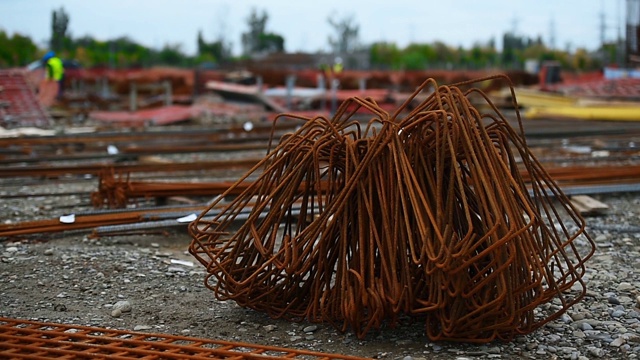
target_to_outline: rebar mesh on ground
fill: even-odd
[[[258,179],[210,221],[210,208],[189,226],[193,239],[189,251],[207,268],[206,284],[219,299],[232,299],[240,305],[288,319],[329,322],[341,330],[353,329],[360,338],[384,323],[395,325],[402,314],[426,320],[426,334],[433,340],[487,342],[497,338],[507,340],[532,331],[561,314],[585,295],[584,262],[593,254],[594,243],[585,231],[584,221],[530,153],[522,137],[481,92],[473,88],[464,93],[459,86],[439,86],[429,79],[415,92],[414,97],[430,85],[436,90],[407,114],[410,99],[393,114],[386,113],[371,100],[354,97],[343,104],[332,119],[321,117],[309,119],[299,130],[287,136],[237,184],[252,174],[261,172]],[[250,201],[256,201],[248,220],[233,228],[234,220]],[[534,196],[530,196],[515,159],[521,159],[531,179]],[[492,110],[483,114],[469,102],[469,96],[481,96]],[[371,119],[364,125],[354,120],[353,115],[363,108],[371,111]],[[550,312],[534,311],[540,304],[553,302]]]
[[[135,332],[67,324],[47,323],[15,319],[0,318],[0,359],[87,359],[91,358],[120,360],[135,359],[221,359],[254,360],[258,359],[273,360],[281,359],[356,360],[364,359],[359,357],[261,345],[154,333]]]

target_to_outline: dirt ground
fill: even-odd
[[[587,264],[587,297],[561,318],[532,333],[508,343],[473,344],[432,342],[426,337],[424,321],[403,318],[394,329],[385,324],[381,329],[370,331],[365,339],[359,339],[350,332],[340,332],[328,324],[297,323],[271,318],[262,313],[240,307],[233,302],[216,300],[212,291],[205,286],[205,268],[187,252],[191,239],[185,227],[148,234],[91,238],[87,232],[36,235],[14,238],[0,238],[0,317],[23,319],[157,333],[164,333],[382,359],[575,359],[634,359],[640,354],[640,236],[639,197],[635,194],[598,195],[599,199],[612,208],[606,215],[588,220],[591,236],[597,241],[597,253]],[[4,224],[40,219],[54,218],[64,212],[76,211],[81,203],[90,211],[89,201],[73,195],[66,197],[9,198],[5,195],[37,191],[73,192],[77,189],[54,188],[52,183],[43,182],[37,190],[32,185],[0,181],[0,212],[0,219]]]
[[[262,313],[240,307],[234,303],[218,301],[204,284],[205,270],[187,251],[191,239],[186,230],[181,228],[158,234],[110,237],[93,239],[84,234],[34,236],[17,241],[0,242],[0,317],[82,325],[152,333],[163,333],[373,358],[390,359],[547,359],[636,358],[635,351],[639,343],[635,297],[636,285],[620,292],[621,284],[638,284],[640,241],[636,236],[596,235],[603,248],[590,263],[590,291],[584,301],[569,311],[564,317],[510,343],[496,342],[482,345],[434,342],[427,339],[423,322],[403,319],[395,329],[387,326],[369,332],[365,339],[358,339],[351,332],[341,333],[328,324],[295,323],[271,318]],[[637,200],[621,197],[613,199],[623,205],[606,218],[598,219],[598,223],[622,222],[617,216],[630,216]],[[622,318],[611,320],[614,303],[611,296],[628,311]],[[628,342],[619,348],[610,346],[624,335]],[[586,320],[595,330],[581,332]],[[119,309],[125,301],[130,305]]]
[[[439,353],[481,351],[486,347],[457,345],[453,347],[433,344],[426,339],[424,325],[407,319],[395,329],[385,328],[370,333],[365,340],[360,340],[350,333],[341,333],[328,324],[295,323],[270,318],[265,314],[242,308],[231,302],[220,302],[215,299],[212,291],[204,286],[204,268],[186,251],[191,240],[186,231],[174,231],[165,234],[98,239],[89,239],[84,235],[1,243],[0,282],[0,317],[16,318],[150,332],[165,333],[343,354],[365,357],[394,358],[408,356],[419,357]],[[131,310],[118,313],[113,306],[122,301],[129,302]]]

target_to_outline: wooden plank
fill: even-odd
[[[582,215],[588,214],[589,212],[589,208],[586,207],[581,204],[582,203],[571,201],[572,204],[578,212]]]
[[[609,206],[593,198],[586,195],[577,195],[572,197],[571,196],[571,201],[574,206],[582,215],[593,215],[604,214],[609,210]]]

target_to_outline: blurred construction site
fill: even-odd
[[[600,42],[597,49],[582,48],[559,50],[555,44],[556,32],[552,20],[548,41],[518,33],[514,18],[514,28],[504,32],[500,46],[495,39],[477,43],[470,48],[454,47],[439,41],[431,43],[413,43],[403,48],[386,41],[362,44],[359,24],[354,16],[333,14],[327,19],[332,32],[328,38],[329,49],[312,53],[286,52],[284,35],[268,31],[269,15],[265,9],[253,8],[246,20],[246,31],[241,34],[241,56],[233,55],[230,40],[221,36],[214,41],[208,41],[200,30],[197,35],[196,55],[185,55],[177,45],[166,45],[160,49],[148,48],[125,36],[103,42],[90,36],[73,37],[70,31],[71,16],[63,7],[52,10],[51,35],[46,48],[40,48],[28,37],[17,33],[10,36],[1,29],[0,44],[6,51],[0,54],[0,66],[2,70],[0,126],[7,129],[32,125],[43,126],[49,116],[58,119],[71,119],[78,125],[89,119],[100,124],[141,124],[152,120],[158,125],[205,117],[244,118],[253,120],[273,118],[274,113],[306,111],[331,114],[347,99],[353,96],[372,97],[383,109],[393,109],[403,102],[425,79],[433,79],[440,84],[452,84],[496,74],[505,74],[522,93],[519,103],[526,108],[530,117],[564,117],[624,120],[636,118],[631,110],[616,108],[612,101],[636,101],[638,97],[638,67],[640,55],[640,1],[625,0],[624,25],[619,20],[617,37],[606,36],[612,25],[602,12],[599,26]],[[476,85],[499,105],[510,106],[509,94],[504,94],[505,85],[488,81]],[[26,90],[12,90],[17,86],[25,86],[36,92],[39,103],[50,112],[32,117],[31,123],[24,115],[42,111],[22,97]],[[44,81],[51,73],[50,56],[63,66],[64,76],[57,80],[60,92],[52,82]]]
[[[261,37],[269,46],[258,47],[239,58],[226,57],[220,43],[208,43],[198,35],[199,55],[211,55],[182,63],[147,64],[126,58],[126,53],[111,52],[112,58],[102,63],[89,59],[90,39],[74,39],[78,46],[69,47],[60,39],[70,39],[61,23],[50,45],[58,44],[57,54],[64,59],[64,77],[57,84],[47,80],[47,69],[40,59],[45,49],[34,49],[32,57],[13,67],[0,62],[0,200],[11,208],[0,225],[0,241],[28,241],[33,236],[83,232],[93,238],[152,233],[190,232],[194,239],[190,250],[218,282],[206,285],[243,306],[267,312],[275,317],[297,310],[293,316],[339,324],[341,331],[351,327],[360,336],[385,320],[395,321],[399,313],[421,316],[426,313],[430,339],[487,342],[496,339],[510,340],[556,318],[586,293],[581,277],[585,262],[594,252],[583,218],[608,211],[608,206],[591,196],[605,193],[640,191],[640,1],[627,1],[625,35],[591,53],[567,53],[515,34],[505,34],[502,53],[490,47],[449,52],[450,57],[430,61],[427,56],[400,66],[385,59],[392,49],[382,43],[362,51],[343,44],[330,53],[287,53],[279,46],[278,36],[264,31],[263,23]],[[473,245],[443,245],[440,253],[425,245],[423,257],[414,248],[416,238],[475,242]],[[529,310],[556,297],[563,303],[557,312],[539,320],[530,318]],[[341,308],[330,301],[348,301],[326,290],[343,280],[342,289],[352,291],[353,306]],[[396,242],[407,241],[397,257],[416,257],[406,263],[387,258],[382,248],[391,250]],[[26,203],[50,198],[56,205],[38,211],[19,210]],[[376,238],[370,258],[355,259],[368,239]],[[345,278],[326,277],[318,269],[326,265],[329,252],[334,262],[326,266]],[[461,330],[468,313],[485,313],[488,323],[477,319]],[[487,298],[449,307],[478,292]],[[336,29],[345,29],[345,34],[358,28],[346,18]],[[337,255],[329,251],[317,254],[316,245],[325,249],[352,247]],[[527,250],[516,256],[510,244],[521,241]],[[519,291],[492,282],[502,275]],[[425,55],[438,46],[405,48]],[[299,259],[319,254],[315,267]],[[64,9],[55,10],[54,22],[65,18]],[[315,275],[319,284],[300,290]],[[570,241],[584,240],[584,248],[576,249]],[[268,247],[256,243],[278,237]],[[583,286],[567,298],[563,292]],[[296,245],[307,240],[308,248]]]

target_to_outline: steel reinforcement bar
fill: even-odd
[[[237,167],[250,167],[256,164],[260,160],[256,159],[241,159],[236,160],[206,161],[201,162],[179,163],[145,164],[109,164],[105,163],[95,164],[68,165],[54,166],[34,166],[10,167],[0,168],[0,178],[17,177],[52,177],[72,174],[77,175],[84,175],[88,174],[97,175],[105,171],[105,169],[112,169],[116,172],[122,173],[141,172],[164,172],[181,171],[212,170],[227,169]]]
[[[11,224],[0,224],[0,238],[33,234],[40,233],[51,233],[78,230],[92,229],[100,226],[117,225],[146,222],[155,220],[154,214],[160,215],[162,212],[171,211],[171,208],[163,208],[155,210],[152,209],[144,209],[133,211],[108,212],[92,214],[78,214],[74,215],[72,220],[62,220],[63,217],[59,218],[40,220]],[[186,215],[193,211],[198,212],[202,210],[202,206],[195,206],[192,208],[182,208]]]
[[[13,359],[71,359],[94,358],[123,359],[323,359],[363,359],[357,357],[245,343],[233,342],[163,334],[134,332],[76,325],[49,323],[14,319],[0,318],[0,358]]]
[[[481,91],[473,88],[464,92],[459,86],[440,86],[430,78],[411,96],[418,99],[424,89],[434,89],[405,116],[411,98],[391,115],[371,100],[356,97],[344,102],[331,119],[321,117],[310,119],[297,131],[281,140],[254,171],[246,174],[227,190],[229,194],[255,174],[254,183],[231,201],[223,204],[224,192],[188,228],[193,239],[188,251],[207,269],[205,284],[219,299],[232,300],[244,307],[264,312],[275,318],[300,319],[333,324],[339,331],[353,330],[360,339],[385,323],[394,324],[404,315],[425,322],[426,335],[433,341],[441,340],[486,343],[498,339],[508,341],[533,331],[555,319],[586,295],[585,262],[594,254],[595,244],[586,231],[586,222],[528,148],[525,139],[518,132]],[[490,109],[481,113],[469,101],[470,95],[481,95]],[[239,228],[235,222],[250,201],[255,201],[252,212]],[[353,116],[359,109],[373,114],[366,126],[356,122]],[[535,308],[551,302],[559,306],[550,313],[534,312]],[[303,204],[296,216],[291,211],[297,202]],[[522,169],[529,175],[530,185],[523,180]],[[580,247],[572,243],[580,238]]]

